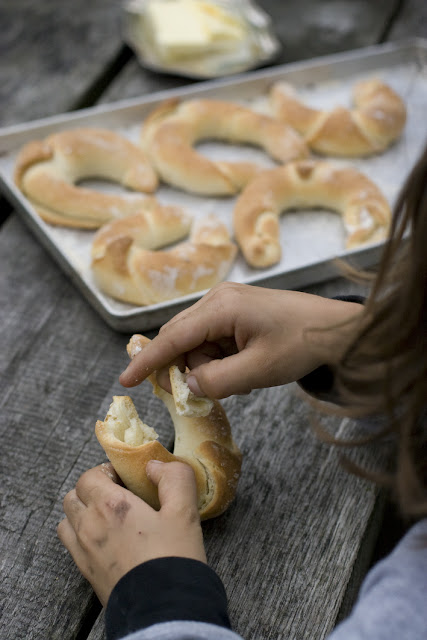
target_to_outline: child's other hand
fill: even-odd
[[[189,466],[179,462],[166,463],[150,462],[147,467],[148,476],[158,488],[161,507],[160,511],[156,511],[139,498],[117,483],[118,478],[110,464],[93,468],[82,475],[75,488],[66,495],[64,501],[65,519],[58,524],[58,536],[73,558],[82,574],[92,585],[104,607],[115,584],[131,569],[148,560],[170,556],[190,558],[206,562],[199,516],[197,508],[197,495],[194,474]]]
[[[306,329],[322,329],[339,324],[359,314],[363,306],[294,291],[275,290],[234,283],[223,283],[215,287],[196,303],[176,316],[161,328],[159,333],[132,361],[120,377],[121,384],[126,387],[136,386],[155,370],[159,384],[170,392],[168,369],[173,361],[182,368],[187,365],[191,371],[187,381],[191,390],[197,395],[205,395],[211,398],[223,398],[235,394],[249,393],[253,389],[285,384],[299,379],[323,363],[334,363],[342,354],[349,340],[349,328],[317,332],[306,335]]]

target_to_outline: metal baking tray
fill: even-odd
[[[136,141],[143,118],[161,101],[172,96],[185,98],[208,97],[242,102],[262,111],[266,109],[266,93],[273,82],[282,79],[292,83],[310,104],[329,108],[336,104],[350,104],[351,88],[357,80],[372,77],[379,77],[392,86],[406,101],[408,112],[407,124],[402,138],[383,154],[366,159],[339,161],[359,168],[378,184],[392,205],[409,171],[423,148],[427,135],[427,40],[414,39],[399,43],[391,43],[246,73],[232,78],[204,82],[181,88],[56,116],[11,127],[0,130],[0,185],[5,194],[17,207],[32,230],[107,323],[116,330],[124,332],[144,331],[158,327],[202,296],[204,291],[143,308],[121,303],[101,293],[94,282],[90,267],[90,247],[94,232],[55,227],[43,222],[30,204],[13,183],[13,170],[17,153],[25,143],[67,128],[86,126],[111,128]],[[228,280],[275,288],[296,289],[326,280],[339,273],[335,258],[342,258],[357,266],[367,267],[377,263],[383,247],[383,242],[350,251],[344,250],[344,232],[340,216],[329,211],[291,211],[281,216],[281,238],[283,257],[279,264],[267,269],[251,269],[240,254],[229,274]],[[156,194],[161,202],[181,204],[196,216],[214,212],[231,227],[231,213],[235,198],[202,198],[162,185]],[[235,147],[207,142],[199,148],[211,157],[256,159],[265,166],[273,165],[263,152],[247,147]]]

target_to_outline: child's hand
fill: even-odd
[[[333,300],[295,291],[274,290],[234,283],[222,283],[214,288],[194,305],[179,314],[161,328],[159,333],[132,361],[120,377],[121,384],[126,387],[136,386],[155,370],[159,384],[169,391],[168,368],[173,361],[183,368],[186,364],[191,371],[187,381],[191,390],[197,395],[205,395],[211,398],[223,398],[235,394],[249,393],[252,389],[285,384],[299,379],[320,365],[335,362],[341,357],[352,335],[349,327],[325,331],[305,332],[310,329],[323,329],[340,324],[361,313],[361,305]]]
[[[157,512],[139,498],[117,483],[118,479],[111,465],[102,465],[88,471],[81,476],[75,488],[66,495],[64,501],[65,519],[58,524],[58,536],[73,558],[82,574],[92,585],[101,602],[105,606],[115,583],[131,569],[148,560],[170,556],[191,558],[206,562],[199,516],[197,508],[197,495],[194,474],[189,466],[179,462],[164,463],[150,462],[146,468],[151,480],[158,487],[161,509]]]

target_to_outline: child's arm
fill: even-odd
[[[193,469],[180,462],[163,463],[152,460],[147,466],[149,477],[158,488],[161,510],[157,511],[119,484],[119,479],[110,464],[102,465],[88,471],[81,476],[75,488],[67,494],[64,500],[64,510],[66,518],[58,524],[58,536],[73,558],[81,572],[92,585],[102,604],[106,604],[114,586],[127,572],[144,562],[168,556],[191,559],[200,563],[206,563],[201,526],[197,506],[197,493]]]
[[[391,554],[371,569],[364,581],[359,597],[350,616],[335,628],[327,640],[417,640],[425,637],[427,626],[427,610],[425,606],[425,595],[427,588],[427,521],[426,518],[411,529]],[[197,622],[195,617],[168,619],[159,620],[148,602],[145,608],[145,617],[136,621],[133,627],[130,607],[126,606],[126,593],[140,593],[146,583],[144,575],[139,582],[132,583],[130,573],[124,580],[127,584],[119,583],[108,605],[106,618],[107,640],[114,640],[124,637],[134,629],[140,630],[128,637],[135,640],[243,640],[229,629],[219,617],[215,621],[211,617],[205,622]],[[210,615],[224,615],[225,603],[222,588],[215,580],[215,573],[205,574],[206,596],[211,588],[212,606]],[[165,581],[169,582],[167,575],[174,577],[173,567],[168,558],[164,568]],[[125,622],[125,612],[130,618],[128,628]],[[196,612],[198,603],[193,601],[192,609]],[[282,636],[286,638],[286,630],[282,629]],[[313,639],[317,638],[316,630],[313,630]],[[129,596],[128,601],[132,602],[136,599]],[[122,627],[116,626],[122,618]],[[161,571],[162,566],[156,568]]]
[[[371,569],[364,580],[356,603],[350,616],[333,631],[328,640],[398,640],[418,640],[426,637],[427,623],[427,609],[425,605],[425,597],[427,590],[427,518],[419,522],[410,529],[392,552]]]
[[[252,389],[280,385],[298,380],[324,363],[333,364],[342,356],[353,335],[354,323],[340,326],[348,320],[358,317],[362,308],[359,304],[329,299],[314,295],[292,291],[274,290],[233,283],[224,283],[214,288],[193,306],[179,314],[162,327],[157,337],[136,356],[119,378],[125,387],[135,386],[156,370],[159,382],[165,389],[170,390],[167,371],[171,361],[187,367],[192,371],[187,380],[191,390],[197,395],[205,395],[212,398],[223,398],[235,394],[249,393]]]
[[[58,535],[72,556],[82,574],[89,580],[105,609],[107,640],[122,638],[135,631],[143,638],[179,638],[183,639],[242,640],[230,628],[225,590],[219,577],[207,566],[197,505],[197,495],[193,472],[190,467],[181,463],[149,463],[150,478],[158,488],[161,507],[160,511],[156,511],[118,484],[119,480],[111,465],[106,464],[87,471],[64,499],[65,518],[58,526]]]

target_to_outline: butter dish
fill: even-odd
[[[141,65],[155,71],[174,74],[195,79],[205,79],[225,76],[255,68],[269,62],[275,58],[282,47],[272,30],[270,17],[251,0],[129,0],[124,4],[123,38],[135,52]]]

